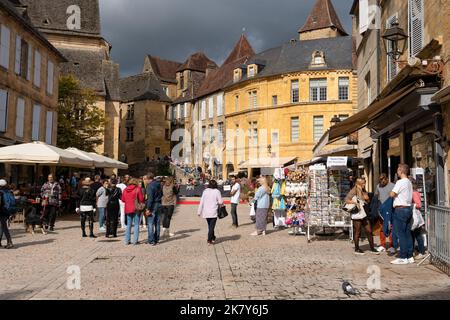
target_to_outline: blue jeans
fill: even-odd
[[[413,257],[413,239],[411,231],[412,208],[396,208],[394,214],[394,227],[395,233],[398,237],[400,244],[400,251],[399,258],[404,259],[408,259]]]
[[[147,217],[148,242],[149,244],[154,243],[158,243],[160,239],[160,235],[161,215],[161,210],[162,206],[160,204],[156,204],[153,208],[152,212],[152,216]]]
[[[412,232],[413,240],[413,244],[414,246],[414,242],[417,241],[418,249],[419,253],[423,255],[425,254],[426,248],[425,250],[424,238],[422,232],[422,227],[418,228],[413,231]]]
[[[127,223],[125,237],[125,243],[127,244],[130,242],[131,238],[131,230],[133,224],[134,226],[134,239],[133,244],[137,244],[139,240],[139,228],[140,216],[142,216],[138,213],[134,213],[132,214],[128,214],[126,215]]]
[[[106,208],[102,208],[98,207],[97,209],[99,214],[99,226],[100,228],[105,227],[106,215]]]

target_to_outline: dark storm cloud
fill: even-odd
[[[150,54],[182,62],[192,53],[202,51],[219,64],[222,63],[245,28],[245,33],[256,52],[278,46],[282,43],[298,36],[297,31],[304,23],[316,0],[101,0],[102,35],[113,45],[112,58],[120,64],[122,76],[134,74],[141,72],[145,55]],[[351,18],[349,13],[353,0],[332,0],[347,33],[351,34]]]

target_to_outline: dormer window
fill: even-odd
[[[258,72],[258,68],[256,64],[252,64],[250,65],[249,65],[247,70],[248,76],[248,78],[254,77]]]
[[[242,69],[238,68],[239,69],[235,69],[234,72],[233,77],[233,81],[236,82],[240,81],[242,78]]]
[[[323,52],[321,51],[316,51],[313,53],[312,65],[315,66],[323,66],[326,64],[325,61],[325,57]]]

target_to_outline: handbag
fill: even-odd
[[[414,203],[413,212],[411,230],[413,231],[425,225],[425,222],[422,215],[421,211],[417,209],[415,204]]]
[[[228,216],[228,213],[225,206],[219,206],[218,209],[218,217],[219,219],[223,219]]]
[[[135,205],[135,209],[136,211],[141,212],[145,209],[145,203],[140,203],[138,200],[138,191],[136,191]]]

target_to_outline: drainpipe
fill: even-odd
[[[445,185],[444,156],[444,149],[442,145],[443,127],[443,119],[442,114],[439,112],[434,114],[434,118],[435,128],[436,132],[440,134],[440,137],[437,137],[435,141],[435,152],[436,174],[436,196],[437,204],[441,206],[445,206],[446,202],[445,192],[445,188],[446,184]]]

